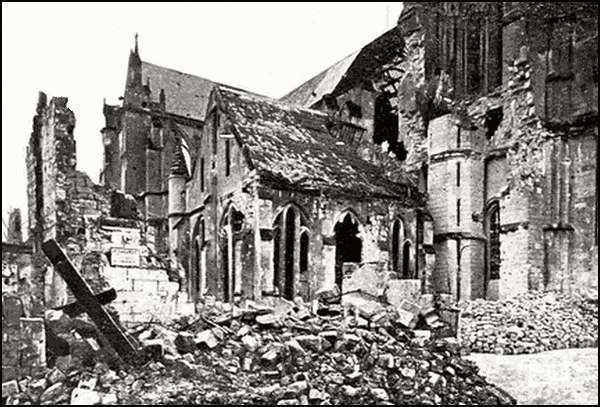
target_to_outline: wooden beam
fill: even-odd
[[[110,314],[104,309],[92,291],[90,287],[55,240],[51,239],[43,243],[42,248],[45,254],[53,264],[55,269],[65,281],[67,285],[71,290],[78,302],[85,310],[99,330],[115,350],[125,361],[132,362],[134,361],[138,353],[134,345],[117,324]]]

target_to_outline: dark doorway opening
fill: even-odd
[[[228,237],[227,234],[224,238],[223,244],[221,245],[222,257],[222,264],[223,286],[223,297],[225,302],[231,301],[230,295],[230,279],[229,274],[230,272],[229,267],[229,263],[231,259],[229,259],[229,250]]]
[[[300,272],[305,274],[308,270],[308,259],[309,241],[308,232],[302,232],[300,240]]]
[[[276,219],[273,231],[273,288],[276,292],[276,294],[280,294],[280,289],[279,285],[280,279],[280,255],[281,233],[281,214]]]
[[[360,263],[362,256],[362,242],[358,236],[358,222],[348,213],[342,220],[335,225],[335,234],[336,248],[335,257],[336,261],[335,266],[335,281],[339,288],[342,289],[343,273],[343,263],[349,262],[356,263]]]
[[[295,233],[295,214],[293,209],[289,208],[286,213],[285,226],[286,224],[285,233],[285,273],[283,293],[285,299],[293,299],[294,295],[294,255]]]
[[[405,242],[403,246],[402,261],[402,270],[403,276],[401,277],[405,279],[409,279],[413,278],[410,262],[410,258],[411,246],[410,242]]]

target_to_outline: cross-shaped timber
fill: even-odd
[[[86,312],[100,331],[112,346],[117,353],[125,360],[131,362],[135,361],[138,352],[133,344],[127,336],[117,324],[109,313],[103,308],[101,303],[92,291],[88,284],[71,262],[66,254],[54,239],[43,242],[42,249],[57,271],[64,280],[76,298],[78,303]]]

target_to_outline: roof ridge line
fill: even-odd
[[[221,84],[217,84],[218,91],[224,88],[224,90],[230,89],[237,92],[245,94],[251,97],[257,97],[266,102],[283,107],[293,108],[299,110],[318,115],[319,116],[327,117],[329,115],[327,113],[322,111],[302,106],[303,105],[283,101],[275,98],[264,95],[258,94],[238,88],[232,87],[228,85]]]
[[[207,78],[186,72],[180,71],[176,69],[167,67],[162,65],[160,65],[150,62],[144,60],[140,60],[145,64],[152,65],[152,66],[167,70],[181,74],[195,77],[196,78],[211,82],[212,83],[216,84],[220,84],[220,83]]]

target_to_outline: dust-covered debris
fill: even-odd
[[[240,307],[209,300],[196,316],[178,320],[170,326],[159,324],[143,324],[129,330],[129,335],[144,351],[137,365],[124,364],[104,347],[102,353],[93,353],[77,331],[86,316],[71,318],[60,311],[49,313],[54,328],[64,337],[70,337],[72,364],[48,369],[42,377],[28,377],[6,385],[6,403],[11,404],[39,403],[48,404],[274,404],[284,405],[311,404],[315,405],[332,404],[514,404],[514,399],[479,375],[476,365],[460,358],[458,344],[453,338],[441,338],[438,330],[423,329],[414,332],[402,325],[400,316],[394,307],[384,307],[385,316],[366,323],[357,311],[346,305],[342,312],[326,313],[327,308],[339,308],[338,304],[328,305],[323,300],[310,309],[300,301],[292,302],[273,298],[269,303],[244,302]]]

